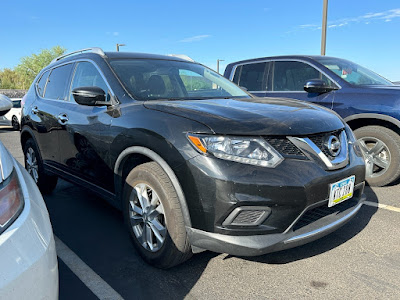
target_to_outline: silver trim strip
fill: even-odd
[[[285,241],[284,240],[284,244],[288,244],[294,242],[304,239],[309,238],[322,233],[350,219],[351,218],[358,212],[362,205],[362,203],[359,203],[355,208],[355,209],[345,216],[337,220],[332,223],[315,230],[296,236],[292,237]]]
[[[103,57],[105,57],[106,56],[104,52],[101,48],[97,47],[92,47],[90,48],[86,48],[72,52],[65,54],[62,55],[52,60],[51,63],[57,62],[58,61],[66,57],[77,54],[85,52],[89,52],[93,53],[98,54]]]
[[[338,169],[344,167],[348,164],[349,160],[348,151],[348,143],[346,134],[344,129],[341,131],[340,138],[341,146],[339,155],[334,159],[332,161],[308,138],[292,137],[288,136],[287,138],[294,144],[310,158],[316,160],[316,158],[323,162],[328,170],[333,170]]]

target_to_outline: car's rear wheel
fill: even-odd
[[[28,172],[32,177],[38,186],[41,192],[45,194],[51,193],[55,188],[58,180],[57,176],[48,174],[44,171],[43,164],[40,157],[39,151],[33,139],[29,139],[25,144],[24,149],[25,167]]]
[[[367,126],[356,129],[354,132],[359,142],[366,162],[366,179],[371,186],[384,186],[394,181],[400,177],[400,136],[393,131],[385,127],[379,126]]]
[[[192,254],[190,245],[187,236],[184,224],[183,216],[177,194],[168,176],[160,166],[155,162],[150,162],[135,167],[129,174],[126,179],[124,190],[124,215],[135,247],[144,260],[156,267],[166,269],[179,264],[190,258]]]
[[[14,130],[19,130],[20,127],[18,119],[16,116],[13,116],[11,122],[12,122],[12,126]]]

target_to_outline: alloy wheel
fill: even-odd
[[[164,244],[167,232],[164,212],[164,208],[155,190],[150,186],[143,183],[139,183],[134,187],[129,200],[129,216],[131,225],[136,238],[143,248],[152,252],[157,252]]]
[[[366,177],[369,178],[377,177],[383,175],[388,169],[390,165],[391,161],[391,155],[388,146],[382,141],[374,137],[363,137],[359,139],[359,143],[364,155],[366,166]]]
[[[28,172],[32,177],[36,183],[38,182],[39,178],[38,167],[38,163],[35,152],[34,151],[32,148],[28,148],[26,152],[26,168]]]

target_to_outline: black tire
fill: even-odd
[[[14,130],[19,130],[20,128],[19,122],[17,117],[15,116],[13,116],[12,119],[12,126]]]
[[[48,194],[52,192],[55,188],[58,180],[58,176],[47,174],[44,170],[43,165],[39,151],[37,146],[33,139],[29,139],[25,144],[24,149],[24,155],[25,167],[28,172],[32,177],[38,186],[40,190],[43,194]],[[31,159],[31,164],[29,163],[29,159]],[[35,162],[37,167],[34,166]]]
[[[400,176],[400,136],[395,132],[385,127],[379,126],[367,126],[356,129],[354,132],[356,137],[359,141],[365,157],[367,170],[366,177],[367,182],[372,186],[385,186],[397,180]],[[371,168],[369,173],[367,168]]]
[[[127,226],[132,238],[133,244],[143,259],[150,264],[158,268],[167,269],[182,263],[192,256],[191,247],[189,243],[185,228],[183,216],[177,194],[168,176],[157,162],[150,162],[135,167],[128,175],[125,182],[123,195],[124,199],[124,215]],[[139,199],[136,191],[134,187],[138,189],[145,187],[143,190],[147,198],[155,198],[160,200],[155,205],[146,208]],[[163,243],[159,242],[155,234],[154,227],[149,224],[155,220],[165,227]],[[159,213],[157,217],[150,221],[151,210],[156,207],[162,207],[163,214]],[[132,204],[142,209],[149,212],[149,217],[135,213],[132,209]],[[150,243],[143,240],[145,233],[150,232]],[[138,236],[143,225],[142,237]],[[151,250],[149,246],[151,243],[155,249]],[[154,244],[151,241],[156,240]]]

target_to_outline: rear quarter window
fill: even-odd
[[[37,92],[41,98],[42,97],[44,96],[45,87],[47,82],[48,76],[50,72],[49,71],[45,71],[47,72],[44,72],[40,79],[38,80],[36,84]]]

